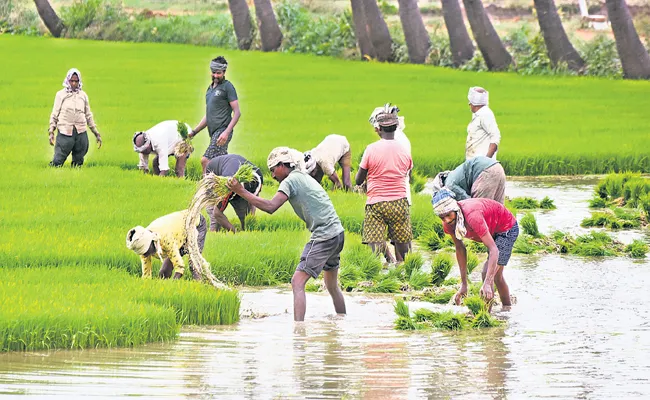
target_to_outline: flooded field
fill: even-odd
[[[618,258],[584,259],[576,257],[514,255],[505,273],[517,303],[510,312],[500,315],[508,319],[506,327],[479,332],[449,333],[406,333],[393,330],[393,296],[371,296],[367,294],[347,294],[348,316],[335,318],[328,294],[308,293],[306,323],[294,324],[291,313],[292,295],[286,288],[243,291],[242,313],[255,316],[228,327],[184,329],[178,342],[128,349],[0,354],[0,395],[87,397],[123,396],[255,399],[294,398],[364,398],[368,399],[449,398],[483,399],[498,398],[572,398],[597,399],[650,397],[650,300],[644,282],[650,282],[650,262]],[[541,232],[547,233],[557,229],[580,232],[579,222],[590,213],[587,206],[595,181],[582,180],[561,182],[516,180],[508,182],[508,196],[552,197],[558,210],[536,212]],[[638,232],[619,234],[622,240],[645,236]]]

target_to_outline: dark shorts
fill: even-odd
[[[210,159],[214,158],[218,156],[228,154],[228,147],[233,135],[234,129],[230,134],[225,144],[222,146],[217,145],[218,138],[223,132],[227,128],[223,127],[216,130],[210,137],[210,143],[203,156],[204,157]]]
[[[494,240],[498,250],[499,250],[499,255],[497,264],[501,266],[506,266],[511,256],[513,247],[516,240],[519,234],[519,229],[518,224],[519,223],[515,222],[514,226],[505,232],[499,233],[496,234]]]
[[[321,271],[330,271],[338,268],[340,263],[340,254],[344,246],[344,231],[338,235],[325,241],[310,241],[305,246],[301,256],[297,271],[302,271],[308,274],[315,279],[320,275]]]

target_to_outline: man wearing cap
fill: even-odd
[[[344,188],[347,190],[352,190],[351,179],[351,158],[350,145],[346,137],[341,135],[332,134],[327,136],[318,146],[304,154],[305,158],[305,171],[320,183],[324,175],[327,175],[337,189]],[[334,167],[338,163],[342,169],[342,182],[339,178]]]
[[[204,174],[205,173],[207,165],[212,158],[228,153],[228,146],[232,138],[234,129],[240,118],[241,114],[236,90],[232,83],[224,78],[228,65],[226,60],[222,55],[210,61],[210,66],[212,82],[206,91],[206,114],[195,128],[189,134],[190,138],[194,137],[198,133],[207,126],[210,138],[210,143],[201,160]]]
[[[239,155],[233,154],[227,154],[213,158],[208,164],[206,169],[207,173],[213,173],[218,176],[228,177],[234,176],[239,168],[243,164],[249,164],[253,166],[253,173],[254,179],[250,182],[244,184],[244,188],[256,196],[260,193],[263,183],[262,171],[245,158]],[[235,233],[235,228],[223,213],[229,203],[234,210],[240,221],[241,229],[245,230],[245,219],[246,215],[254,213],[255,208],[240,196],[234,193],[224,198],[216,207],[208,207],[208,211],[211,220],[210,225],[210,231],[215,231],[222,228]]]
[[[403,261],[406,253],[410,251],[412,236],[409,205],[407,199],[407,178],[413,166],[412,158],[405,147],[395,141],[395,134],[399,121],[397,115],[392,112],[381,112],[375,116],[376,122],[379,126],[378,133],[381,139],[367,147],[364,153],[355,179],[357,185],[362,185],[367,179],[367,199],[362,234],[363,242],[369,244],[373,251],[380,253],[385,245],[387,229],[389,238],[395,245],[396,258],[398,262]]]
[[[338,283],[338,270],[340,262],[340,254],[344,245],[344,229],[330,199],[324,189],[305,172],[297,170],[298,161],[291,148],[279,147],[272,150],[266,162],[274,179],[280,182],[278,191],[271,200],[263,199],[249,192],[233,177],[228,183],[229,189],[260,210],[271,214],[288,201],[299,218],[303,220],[311,233],[310,241],[305,245],[298,265],[291,281],[294,299],[294,321],[303,321],[306,310],[305,286],[309,278],[317,278],[324,270],[324,282],[333,301],[336,314],[346,314],[344,298]]]
[[[136,132],[133,137],[133,143],[134,151],[139,153],[139,169],[149,173],[149,164],[148,160],[151,153],[155,154],[152,165],[154,174],[162,176],[167,175],[169,168],[168,157],[175,156],[176,160],[175,172],[177,177],[184,177],[186,164],[189,154],[175,155],[175,146],[183,140],[178,131],[178,121],[174,120],[170,120],[161,122],[149,129],[145,131]],[[187,124],[186,125],[188,130],[192,128]]]
[[[472,112],[472,119],[467,128],[466,155],[466,161],[477,156],[485,156],[496,159],[496,157],[501,136],[494,114],[488,106],[489,94],[483,87],[470,87],[468,95],[469,105]]]
[[[185,221],[187,214],[187,209],[166,215],[155,220],[148,227],[137,226],[128,231],[126,239],[126,246],[140,256],[142,267],[142,278],[152,278],[152,267],[151,258],[155,257],[163,262],[158,276],[166,280],[174,273],[173,279],[178,279],[183,276],[185,267],[182,256],[188,253],[187,244],[187,232],[185,228]],[[207,224],[205,218],[199,214],[195,224],[198,234],[198,244],[202,253],[207,231]],[[190,269],[195,280],[200,280],[200,276],[197,270],[192,265],[190,260]]]

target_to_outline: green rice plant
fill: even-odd
[[[411,272],[408,282],[409,286],[412,290],[420,290],[430,284],[431,278],[429,274],[423,271],[419,270],[415,270]]]
[[[451,278],[448,278],[443,282],[442,286],[453,286],[459,284],[460,282],[459,278],[453,277],[449,277]]]
[[[450,311],[446,311],[441,313],[440,314],[435,322],[433,323],[436,328],[440,329],[458,331],[466,329],[468,324],[464,316],[463,315],[454,313]]]
[[[617,218],[613,215],[607,212],[594,212],[591,217],[583,219],[581,223],[581,227],[612,227],[612,222],[616,223]]]
[[[420,253],[414,252],[409,252],[406,256],[402,265],[403,265],[405,272],[405,277],[411,277],[414,271],[420,271],[424,264],[424,259]]]
[[[423,300],[429,302],[436,304],[448,304],[453,296],[455,295],[456,291],[455,289],[449,289],[442,292],[436,294],[430,293],[424,296]]]
[[[401,284],[399,280],[393,277],[386,277],[375,282],[373,286],[367,288],[366,292],[377,293],[396,293],[400,292]]]
[[[434,230],[430,230],[422,235],[418,238],[418,242],[426,248],[432,251],[436,251],[443,247],[443,242],[438,234]]]
[[[516,209],[520,210],[527,209],[535,209],[540,208],[540,204],[536,199],[529,197],[517,197],[510,199],[509,204]]]
[[[604,232],[591,231],[589,234],[581,235],[576,237],[576,242],[581,243],[601,243],[605,244],[612,243],[613,240],[611,236]]]
[[[410,314],[409,307],[404,300],[400,299],[397,299],[394,305],[394,310],[396,314],[400,317],[409,318],[411,318]]]
[[[415,330],[418,328],[417,327],[413,320],[409,317],[410,318],[402,317],[398,317],[395,321],[394,326],[395,324],[395,329],[400,330]]]
[[[640,227],[642,219],[640,210],[636,209],[631,209],[618,207],[614,207],[613,210],[615,216],[622,221],[629,222],[630,227]]]
[[[437,320],[439,316],[440,313],[434,312],[426,308],[421,308],[419,309],[414,311],[414,314],[413,319],[417,322],[432,322]]]
[[[388,278],[393,278],[399,281],[403,282],[408,279],[408,277],[405,272],[405,267],[403,263],[395,265],[388,269],[387,273],[384,275],[380,276],[378,280],[380,280]]]
[[[373,280],[378,276],[382,268],[382,264],[377,254],[373,253],[369,246],[362,244],[357,236],[348,235],[347,240],[347,245],[343,254],[342,255],[342,263],[355,265],[358,269],[361,275],[361,278],[368,281]]]
[[[453,264],[452,257],[448,254],[437,254],[434,258],[432,262],[432,279],[431,283],[435,286],[439,286],[443,283],[450,271]]]
[[[470,240],[466,240],[465,243],[467,250],[477,254],[483,253],[487,253],[487,248],[483,243]]]
[[[587,242],[578,244],[572,248],[571,253],[576,255],[589,257],[614,256],[616,255],[616,253],[608,249],[604,243],[600,242]]]
[[[650,221],[650,192],[644,195],[640,196],[638,204],[639,208],[643,211],[645,215],[645,219],[647,222]]]
[[[633,207],[637,207],[640,197],[646,193],[650,192],[650,180],[640,177],[634,177],[626,182],[623,187],[623,195],[626,205]]]
[[[478,329],[485,328],[497,327],[497,326],[501,325],[501,322],[492,316],[490,314],[487,310],[481,310],[475,315],[471,322],[471,326]]]
[[[341,288],[345,291],[352,291],[363,278],[362,274],[358,267],[352,264],[346,264],[340,268],[338,277]]]
[[[589,205],[590,208],[603,208],[607,207],[607,203],[605,199],[601,197],[595,197],[590,200]]]
[[[466,297],[463,301],[463,304],[471,311],[474,316],[476,316],[482,311],[486,311],[487,307],[484,300],[480,296],[476,295]]]
[[[553,200],[546,196],[540,201],[539,206],[542,209],[556,209],[556,207]]]
[[[310,280],[306,283],[305,287],[305,291],[308,292],[317,292],[321,291],[321,281],[314,280]]]
[[[479,262],[478,256],[471,251],[467,249],[467,258],[466,256],[467,264],[467,269],[468,275],[472,273],[474,269],[478,266]]]
[[[520,224],[524,233],[529,235],[535,238],[541,237],[534,214],[528,213],[521,219]]]
[[[636,258],[645,258],[649,250],[647,244],[641,240],[635,239],[632,243],[625,247],[625,251],[629,257]]]
[[[411,185],[411,189],[414,193],[418,193],[422,191],[424,188],[426,184],[428,177],[421,174],[416,171],[412,171],[411,174],[410,181]]]

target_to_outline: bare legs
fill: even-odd
[[[311,277],[310,275],[302,271],[296,271],[293,276],[291,281],[294,301],[294,321],[304,321],[306,310],[306,301],[305,286],[307,282]],[[337,314],[345,314],[346,311],[344,298],[338,284],[338,269],[328,271],[324,271],[324,280],[326,287],[332,298],[335,310]]]

